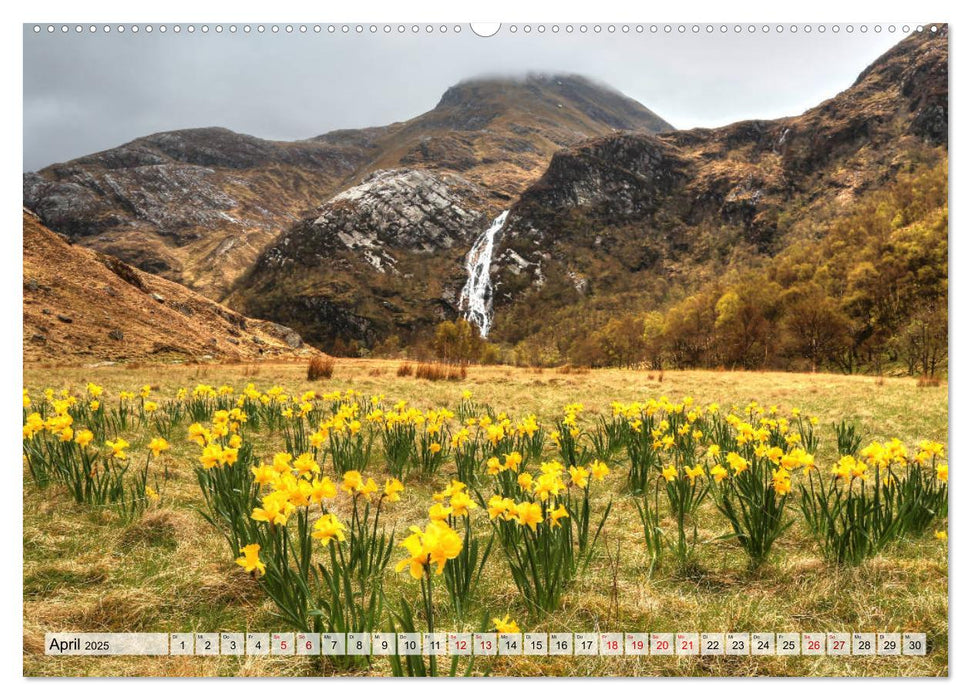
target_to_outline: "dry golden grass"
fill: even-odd
[[[330,379],[333,375],[336,362],[332,357],[312,357],[308,365],[307,376],[307,381],[316,381],[320,379]]]
[[[525,631],[924,631],[931,649],[927,657],[529,657],[477,661],[473,672],[518,676],[713,675],[920,676],[948,674],[948,551],[937,540],[907,541],[858,568],[841,568],[825,562],[798,523],[779,540],[770,562],[757,572],[750,571],[741,550],[715,538],[727,531],[726,522],[707,504],[701,514],[701,571],[687,578],[664,566],[650,577],[633,502],[620,494],[624,468],[619,465],[598,492],[599,508],[612,496],[615,505],[589,569],[568,592],[559,610],[548,616],[530,616],[524,608],[498,551],[490,558],[475,608],[463,619],[453,619],[444,597],[437,600],[438,629],[475,630],[482,615],[512,615]],[[197,447],[174,439],[172,452],[163,456],[172,476],[159,507],[131,525],[73,504],[64,492],[24,487],[24,672],[28,675],[326,675],[338,672],[324,660],[269,658],[44,657],[42,640],[46,631],[275,631],[283,627],[258,587],[234,565],[225,541],[199,515],[200,496],[192,469]],[[691,395],[699,401],[743,405],[753,400],[818,414],[824,438],[821,463],[833,456],[831,424],[843,417],[860,421],[869,439],[900,438],[911,444],[922,438],[948,442],[947,385],[918,387],[915,380],[773,373],[665,372],[663,377],[645,371],[595,370],[580,374],[543,373],[506,367],[470,367],[465,381],[441,383],[397,375],[399,361],[340,360],[331,379],[314,383],[317,391],[352,388],[363,393],[406,399],[421,409],[457,405],[465,388],[479,401],[518,415],[533,412],[547,424],[568,402],[583,401],[590,415],[609,410],[610,401]],[[25,369],[25,385],[35,393],[47,386],[81,388],[91,380],[114,392],[153,382],[163,397],[194,383],[280,385],[291,393],[308,388],[305,362],[272,364]],[[424,520],[432,491],[446,483],[444,474],[430,484],[411,484],[391,514],[397,531]],[[419,595],[412,579],[388,571],[386,588],[390,605],[402,595],[414,603]],[[388,675],[387,661],[379,659],[354,674]],[[260,454],[280,447],[278,436],[258,443]],[[145,441],[126,435],[138,449]]]

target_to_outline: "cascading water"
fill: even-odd
[[[468,274],[468,278],[461,292],[458,308],[464,309],[466,319],[477,326],[482,337],[487,337],[492,321],[492,287],[490,277],[490,269],[495,237],[504,225],[509,212],[507,209],[494,219],[488,229],[479,236],[466,256],[465,265]]]

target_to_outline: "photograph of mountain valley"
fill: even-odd
[[[948,24],[918,25],[503,25],[486,37],[468,25],[23,25],[23,676],[948,677],[948,537]],[[163,652],[122,653],[118,633],[156,634]],[[75,648],[58,639],[111,639]]]

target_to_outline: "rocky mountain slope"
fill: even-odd
[[[482,190],[481,196],[495,208],[513,199],[544,171],[554,151],[592,137],[622,130],[660,131],[672,127],[647,109],[613,90],[574,76],[533,76],[523,80],[492,79],[471,81],[449,88],[435,108],[408,121],[377,128],[338,131],[298,142],[272,142],[216,128],[159,133],[110,150],[24,174],[24,206],[36,212],[44,224],[96,250],[112,254],[139,268],[178,282],[220,300],[278,234],[303,220],[335,194],[356,185],[376,170],[402,168],[458,175]]]
[[[304,344],[297,333],[276,323],[252,320],[168,280],[137,270],[116,258],[71,243],[42,224],[34,214],[25,210],[23,216],[23,345],[25,362],[49,361],[62,362],[149,359],[159,360],[216,359],[244,359],[317,355],[316,350]]]
[[[802,238],[811,239],[824,233],[827,223],[864,194],[891,182],[896,174],[918,165],[932,164],[946,157],[948,113],[947,27],[934,34],[928,31],[905,39],[867,68],[850,88],[800,116],[768,121],[747,121],[720,128],[670,132],[654,135],[624,134],[593,140],[556,154],[543,177],[527,189],[512,208],[494,257],[493,274],[497,310],[494,339],[514,343],[539,331],[556,311],[576,315],[573,305],[626,304],[633,298],[641,308],[662,307],[682,290],[691,289],[733,267],[742,269]]]

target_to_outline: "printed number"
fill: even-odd
[[[819,650],[821,647],[821,643],[817,640],[811,640],[808,644],[808,649],[811,650]]]
[[[708,640],[707,645],[707,649],[711,650],[720,648],[717,640]],[[688,647],[684,647],[682,648],[686,648]]]
[[[281,650],[286,650],[287,648],[287,643],[285,640],[281,640],[280,645]]]
[[[482,643],[483,648],[487,650],[491,650],[492,648],[492,642],[489,640],[484,640]]]
[[[231,639],[230,644],[230,650],[232,651],[236,650],[237,646],[235,641]]]
[[[414,651],[417,647],[417,643],[413,640],[406,640],[404,644],[406,650],[410,651]]]
[[[871,648],[870,641],[866,640],[861,640],[858,645],[859,649],[864,650],[868,650]]]
[[[560,640],[555,642],[555,643],[557,650],[565,651],[568,647],[567,642],[564,640]]]
[[[795,649],[795,642],[792,640],[784,640],[782,643],[783,650],[791,651]],[[818,641],[810,644],[810,648],[812,648],[812,644],[816,644],[817,649],[819,645]],[[765,642],[766,646],[763,648],[768,648],[767,642]]]
[[[665,650],[669,649],[669,643],[666,641],[661,640],[663,641],[660,641],[656,642],[656,649],[661,650]]]
[[[180,644],[181,649],[184,650],[185,648],[185,641],[181,641]]]
[[[887,650],[891,650],[891,651],[896,649],[896,644],[894,640],[885,640],[884,645],[884,649]]]
[[[693,641],[684,640],[683,639],[681,648],[684,650],[693,649]]]
[[[464,640],[458,640],[457,639],[456,644],[457,649],[461,651],[465,651],[467,648],[467,642]]]
[[[757,649],[762,650],[768,650],[769,646],[767,641],[762,640],[757,642]],[[788,648],[792,648],[792,642],[786,642],[783,644],[788,644],[791,646]]]
[[[255,644],[255,648],[258,649],[262,649],[262,646],[261,641],[257,641]]]
[[[618,650],[618,642],[615,640],[611,640],[606,643],[606,645],[609,651],[610,650],[614,651]]]
[[[309,640],[306,641],[305,648],[307,650],[311,650],[313,645],[312,646],[312,642]]]
[[[744,648],[744,642],[740,640],[735,640],[732,644],[732,649],[735,650],[743,650]]]
[[[844,648],[845,642],[841,640],[834,640],[833,645],[834,650],[841,650]],[[817,645],[818,647],[818,642]]]
[[[910,640],[908,643],[908,648],[911,650],[920,650],[922,647],[922,643],[918,640]]]
[[[632,648],[636,650],[642,650],[643,648],[643,642],[638,640],[635,640],[631,642],[631,644]]]
[[[514,650],[518,648],[518,643],[514,640],[505,640],[507,650],[508,649]]]
[[[207,640],[203,643],[205,644],[205,649],[206,651],[211,650],[211,641]]]

